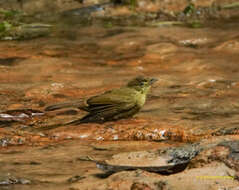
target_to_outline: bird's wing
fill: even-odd
[[[114,111],[112,112],[119,111],[128,110],[135,106],[136,102],[136,95],[135,97],[136,92],[132,89],[128,88],[121,88],[119,89],[114,89],[110,91],[108,91],[103,94],[89,98],[87,101],[89,111],[92,112],[101,112],[99,111],[109,112]]]
[[[86,107],[84,100],[82,99],[74,101],[73,101],[62,103],[54,104],[46,107],[45,110],[46,111],[53,111],[59,109],[73,107],[78,107],[83,109],[84,107],[85,105]]]

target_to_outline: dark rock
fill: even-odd
[[[197,144],[191,144],[193,145],[188,145],[181,147],[170,148],[168,151],[168,154],[173,158],[167,162],[176,164],[184,162],[188,162],[193,158],[198,155],[198,153],[203,149]]]
[[[91,13],[98,11],[102,11],[104,8],[104,6],[107,6],[111,4],[112,3],[105,3],[101,4],[98,4],[85,7],[78,8],[70,10],[69,10],[62,12],[62,16],[78,16],[79,18],[82,17],[90,16]]]
[[[182,147],[170,148],[162,150],[154,151],[149,151],[133,152],[117,154],[113,156],[111,160],[101,161],[96,161],[97,167],[101,169],[106,172],[117,172],[125,170],[135,170],[139,169],[148,171],[153,172],[157,172],[166,175],[179,172],[185,169],[190,160],[196,156],[202,149],[197,143],[192,145],[187,145]]]
[[[12,57],[10,58],[6,58],[2,59],[1,57],[0,61],[0,65],[7,66],[13,66],[17,65],[18,61],[23,60],[23,58],[17,57]]]
[[[8,138],[3,138],[1,139],[0,140],[0,146],[4,147],[8,146],[9,142],[10,144],[10,139]]]
[[[224,146],[229,148],[230,149],[230,153],[228,157],[230,159],[237,161],[239,161],[239,141],[224,141],[226,142],[219,143],[218,146]]]
[[[79,181],[85,178],[86,177],[82,176],[77,175],[75,176],[74,176],[68,179],[67,181],[70,183],[74,183]]]
[[[9,185],[20,184],[24,185],[33,183],[31,181],[31,180],[26,179],[22,178],[18,178],[13,176],[9,176],[7,177],[0,177],[3,179],[0,179],[0,185]]]
[[[151,187],[144,183],[134,182],[136,183],[133,183],[130,189],[131,190],[153,190]]]

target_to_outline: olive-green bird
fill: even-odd
[[[152,84],[157,81],[157,79],[151,78],[146,78],[141,76],[132,80],[125,86],[117,89],[113,89],[104,93],[90,98],[84,101],[80,101],[65,103],[58,104],[49,106],[44,110],[49,111],[69,107],[77,107],[85,111],[89,112],[87,115],[80,119],[71,122],[66,124],[71,124],[92,123],[102,123],[108,121],[112,121],[130,117],[139,112],[139,111],[143,106],[145,104],[146,98]]]

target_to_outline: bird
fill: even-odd
[[[88,112],[88,114],[81,118],[67,123],[67,125],[78,125],[84,123],[99,123],[101,124],[108,121],[114,121],[129,118],[138,113],[145,103],[147,95],[151,87],[151,86],[158,80],[154,78],[150,78],[142,76],[138,76],[128,82],[125,86],[107,91],[102,94],[97,95],[89,98],[83,101],[81,100],[73,102],[63,103],[52,105],[45,108],[45,111],[51,111],[63,108],[72,107],[77,107],[82,110]]]

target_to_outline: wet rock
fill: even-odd
[[[191,144],[193,145],[188,145],[181,147],[172,148],[168,149],[167,153],[173,158],[167,162],[176,164],[186,162],[188,162],[193,158],[199,154],[199,152],[203,149],[198,145],[200,144]]]
[[[1,177],[0,182],[0,186],[5,185],[11,185],[18,184],[27,185],[32,183],[31,180],[26,179],[22,178],[20,178],[12,176],[6,176],[8,177],[1,176],[0,179]]]
[[[148,185],[143,183],[135,182],[135,184],[134,182],[130,188],[130,190],[152,190],[152,188]]]
[[[15,10],[18,9],[20,9],[29,14],[35,14],[44,11],[44,10],[48,12],[52,11],[56,12],[58,10],[59,12],[60,6],[63,10],[67,9],[77,7],[75,8],[82,6],[81,4],[74,0],[61,1],[57,2],[50,2],[43,0],[38,1],[40,2],[36,2],[33,0],[21,1],[23,0],[17,1],[19,0],[15,0],[7,3],[1,3],[1,6],[4,8],[8,8],[10,7]]]
[[[107,146],[106,147],[98,146],[93,146],[94,151],[95,150],[102,151],[108,151],[112,148]]]
[[[0,141],[2,147],[7,147],[13,145],[21,145],[25,144],[26,138],[27,137],[23,137],[15,134],[10,135],[12,136],[9,135],[9,137],[1,138]]]
[[[30,117],[40,116],[44,115],[44,113],[38,110],[26,109],[17,109],[15,110],[10,110],[0,113],[0,121],[20,121],[22,120],[32,118]]]
[[[228,154],[230,154],[229,148],[222,146],[215,146],[219,143],[216,143],[207,147],[208,143],[212,141],[210,138],[209,141],[205,140],[204,144],[200,144],[206,149],[201,152],[189,162],[189,167],[182,172],[174,173],[170,175],[163,175],[156,173],[152,173],[141,170],[119,172],[111,175],[99,175],[99,171],[95,166],[91,158],[83,162],[83,158],[78,160],[79,155],[89,155],[94,158],[103,158],[108,159],[112,154],[116,154],[120,152],[128,151],[156,149],[163,147],[175,146],[174,142],[167,144],[162,142],[160,143],[133,141],[107,142],[92,142],[96,146],[114,146],[114,150],[108,151],[99,151],[92,149],[92,146],[89,146],[89,141],[76,141],[66,142],[56,145],[52,148],[43,149],[38,147],[27,149],[24,148],[24,154],[14,154],[14,158],[11,154],[1,154],[1,158],[3,162],[1,166],[3,171],[9,171],[12,167],[15,173],[21,172],[22,175],[29,175],[41,181],[41,183],[33,184],[31,185],[34,187],[43,185],[45,187],[55,187],[55,182],[57,182],[63,185],[59,189],[65,189],[64,184],[67,184],[67,188],[78,189],[91,189],[104,190],[108,188],[115,189],[145,188],[154,189],[162,189],[166,190],[173,189],[180,190],[185,188],[190,189],[198,189],[202,188],[206,190],[211,190],[211,187],[229,187],[234,188],[238,187],[238,180],[232,180],[235,175],[234,166],[230,169],[222,160],[222,157],[226,159]],[[40,165],[32,165],[28,164],[22,165],[13,165],[12,163],[17,160],[27,163],[32,160],[43,163]],[[179,155],[180,160],[184,160],[182,155],[190,149],[187,146],[183,148],[181,146],[179,152],[174,155]],[[190,153],[184,156],[189,158],[194,154]],[[43,164],[46,168],[50,168],[52,170],[42,169]],[[170,148],[161,148],[161,150],[170,150]],[[203,161],[201,155],[205,158],[207,158],[207,161]],[[73,181],[66,183],[67,180],[72,178]],[[52,162],[52,157],[54,157],[54,162]],[[58,167],[60,163],[62,167]],[[191,167],[193,163],[195,167]],[[37,172],[33,172],[36,168]],[[175,147],[171,150],[176,150]],[[12,164],[6,164],[10,162]]]
[[[214,164],[211,159],[204,167],[191,168],[178,173],[167,176],[163,176],[158,174],[153,173],[149,173],[141,170],[120,172],[112,175],[102,181],[102,180],[97,183],[97,187],[99,190],[108,187],[113,187],[117,184],[117,188],[120,189],[124,188],[129,190],[135,182],[140,184],[133,186],[143,187],[146,183],[145,187],[153,189],[174,189],[178,190],[186,188],[191,189],[200,189],[202,188],[206,190],[211,190],[212,186],[216,186],[217,188],[222,187],[230,187],[235,188],[238,186],[238,182],[234,179],[233,175],[235,174],[231,168],[226,167],[224,163],[219,163]],[[87,182],[83,180],[80,186],[83,190]],[[194,158],[197,159],[198,156]]]
[[[101,190],[110,188],[113,189],[121,189],[138,190],[145,189],[149,190],[154,189],[159,189],[160,187],[164,187],[163,189],[167,190],[169,186],[165,184],[166,185],[162,185],[161,182],[162,181],[159,176],[145,172],[146,171],[137,170],[136,171],[128,172],[120,172],[112,175],[105,179],[99,181],[95,184],[94,184],[97,190]],[[76,187],[83,189],[87,189],[86,184],[87,183],[84,178],[80,185],[75,184],[73,187],[78,188]],[[87,188],[93,188],[92,184]]]
[[[230,149],[230,153],[229,158],[231,158],[235,160],[236,161],[238,161],[239,159],[239,141],[224,141],[226,142],[219,143],[218,146],[224,146]]]
[[[132,170],[139,169],[156,172],[163,173],[171,173],[180,171],[184,169],[189,161],[197,155],[200,151],[199,145],[191,145],[193,146],[187,145],[189,146],[175,148],[171,148],[164,150],[153,151],[141,152],[136,152],[124,153],[118,154],[113,156],[111,160],[107,160],[103,162],[96,161],[97,167],[107,172],[116,172],[124,170]]]
[[[12,58],[8,58],[0,59],[0,65],[5,66],[14,66],[18,64],[18,61],[22,60],[24,58],[16,57],[10,57]]]
[[[3,148],[4,147],[8,146],[10,139],[6,138],[1,138],[0,140],[0,144]]]
[[[239,128],[236,123],[236,127],[235,125],[234,127],[235,124],[233,124],[229,127],[225,128],[221,128],[211,134],[214,136],[214,135],[217,136],[231,135],[238,134],[239,132]]]
[[[17,27],[12,26],[10,29],[5,31],[1,33],[0,38],[2,40],[27,40],[44,36],[47,36],[50,32],[50,25],[35,23],[31,23],[33,24],[22,24],[19,26],[15,26]]]
[[[67,181],[70,183],[74,183],[79,181],[85,178],[86,177],[82,176],[77,175],[75,176],[74,176],[68,179]]]
[[[215,144],[203,144],[204,150],[200,152],[198,156],[193,159],[189,165],[189,168],[204,168],[214,162],[227,165],[228,167],[232,169],[229,173],[229,177],[230,175],[233,179],[238,177],[239,164],[238,159],[239,161],[238,148],[239,142],[236,140],[232,141],[223,141],[219,143]]]
[[[219,143],[218,146],[221,146],[229,148],[229,155],[228,153],[226,157],[219,157],[219,159],[223,160],[228,166],[234,169],[238,172],[239,172],[239,150],[238,152],[239,145],[239,141],[224,141],[226,142]],[[237,179],[239,179],[239,175],[237,173]]]
[[[226,51],[231,53],[235,53],[238,52],[239,46],[239,40],[237,39],[233,39],[235,40],[229,40],[222,43],[213,49],[215,49],[217,51]]]
[[[79,8],[65,11],[62,13],[61,14],[63,17],[68,16],[78,16],[78,19],[83,19],[81,18],[88,19],[87,17],[91,16],[92,13],[100,11],[103,11],[106,6],[110,6],[111,5],[110,1],[109,3],[97,4],[89,6]]]

